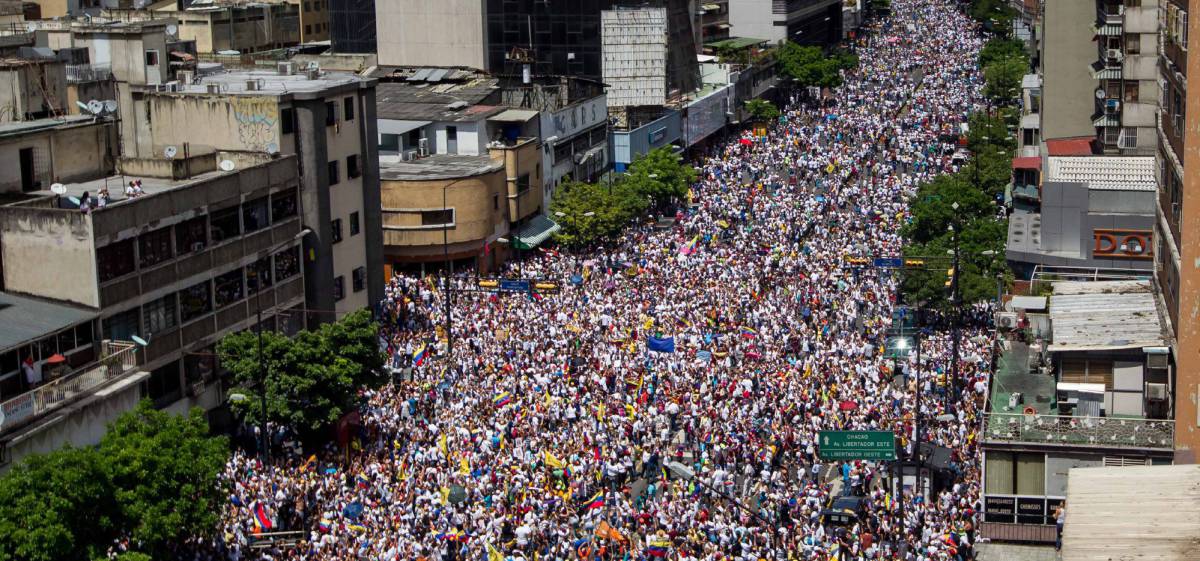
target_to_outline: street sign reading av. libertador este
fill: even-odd
[[[823,460],[844,460],[851,459],[874,460],[896,460],[894,432],[889,431],[819,431],[818,456]]]

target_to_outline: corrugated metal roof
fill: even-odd
[[[1089,189],[1104,190],[1157,191],[1155,158],[1151,156],[1050,156],[1048,160],[1047,181],[1086,183]]]
[[[7,293],[0,292],[0,351],[7,350],[33,341],[75,325],[89,321],[97,317],[97,312],[84,308]]]
[[[1160,561],[1180,561],[1200,559],[1200,543],[1195,539],[1200,533],[1200,465],[1180,465],[1071,468],[1068,473],[1066,517],[1062,535],[1062,549],[1060,558],[1064,561],[1086,561],[1131,558]],[[1175,430],[1186,430],[1181,426]]]
[[[1054,292],[1049,301],[1052,336],[1048,350],[1052,352],[1125,349],[1164,345],[1163,331],[1150,281],[1102,281],[1098,282],[1060,282],[1054,284]]]

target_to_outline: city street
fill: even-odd
[[[800,103],[798,91],[764,138],[743,132],[696,163],[702,177],[671,228],[630,227],[619,246],[581,255],[544,251],[526,252],[521,269],[526,277],[554,281],[561,288],[525,294],[471,291],[473,276],[457,277],[452,302],[452,349],[441,337],[447,291],[433,277],[397,276],[386,291],[382,340],[396,369],[414,368],[411,376],[370,394],[362,414],[363,432],[345,463],[332,449],[313,467],[297,456],[260,469],[251,455],[236,452],[224,476],[235,484],[223,531],[228,548],[249,542],[256,504],[275,518],[275,530],[300,530],[307,544],[270,553],[274,559],[756,559],[962,559],[970,554],[979,522],[980,481],[976,437],[988,377],[987,308],[966,306],[957,381],[951,378],[949,329],[931,332],[898,373],[882,352],[895,305],[898,277],[885,271],[847,267],[847,257],[900,256],[907,198],[928,179],[955,169],[952,143],[968,113],[982,106],[977,56],[983,36],[952,0],[893,0],[891,16],[868,28],[853,48],[862,62],[825,101]],[[913,458],[915,417],[923,428],[918,440],[946,448],[949,454],[929,500],[892,491],[889,462],[820,462],[815,437],[820,430],[893,430],[904,458]],[[836,527],[821,516],[834,494],[865,495],[858,521]]]

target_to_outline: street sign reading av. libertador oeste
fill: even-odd
[[[818,453],[819,457],[824,460],[843,460],[852,459],[875,460],[896,460],[894,432],[888,431],[820,431]]]

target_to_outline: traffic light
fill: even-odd
[[[955,272],[954,268],[952,267],[947,270],[947,280],[945,281],[945,285],[947,288],[951,288],[953,283]]]

